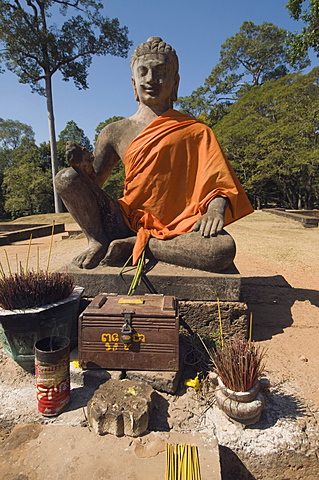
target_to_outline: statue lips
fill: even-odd
[[[148,94],[151,96],[157,96],[159,93],[159,88],[154,86],[142,86],[143,90]]]

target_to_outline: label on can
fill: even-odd
[[[56,365],[45,365],[37,363],[35,364],[36,386],[36,393],[38,404],[38,411],[46,416],[53,416],[58,414],[66,407],[70,400],[70,386],[69,363],[69,357],[67,356],[60,360]]]

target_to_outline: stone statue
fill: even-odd
[[[175,50],[158,37],[152,37],[135,49],[131,59],[132,83],[139,110],[131,117],[109,124],[101,131],[93,154],[84,148],[70,142],[67,146],[67,156],[71,167],[60,171],[55,178],[57,191],[68,209],[87,237],[89,247],[72,261],[80,268],[93,268],[99,265],[123,265],[132,253],[134,265],[144,249],[148,257],[167,263],[214,272],[220,272],[232,264],[235,254],[235,244],[231,236],[223,230],[224,225],[252,212],[252,208],[228,161],[224,156],[211,129],[194,118],[173,110],[173,103],[176,99],[179,82],[178,59]],[[124,159],[126,176],[123,199],[116,201],[109,197],[101,188],[119,159]]]

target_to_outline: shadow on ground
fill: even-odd
[[[281,275],[269,277],[247,277],[242,279],[241,300],[248,305],[249,312],[252,312],[254,321],[254,341],[260,341],[267,340],[278,334],[283,333],[284,329],[292,325],[293,321],[291,311],[292,307],[296,301],[308,301],[319,308],[319,290],[293,288]]]
[[[219,445],[219,450],[222,480],[256,480],[256,477],[253,476],[239,458],[234,451],[232,451],[229,447]]]

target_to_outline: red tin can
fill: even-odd
[[[70,400],[70,342],[67,337],[51,336],[38,341],[35,345],[35,365],[36,387],[36,393],[38,405],[38,411],[45,416],[57,416],[67,406]]]

